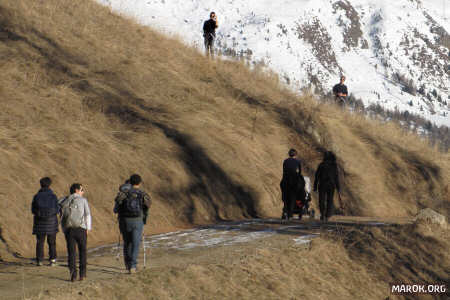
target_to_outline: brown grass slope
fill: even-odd
[[[338,154],[343,181],[343,199],[346,204],[345,214],[380,216],[409,216],[425,205],[449,214],[449,155],[439,153],[414,136],[406,134],[393,125],[384,125],[319,104],[309,97],[298,98],[278,85],[276,77],[250,70],[243,64],[226,61],[209,61],[195,50],[113,13],[92,1],[70,1],[66,0],[26,1],[5,0],[0,3],[0,96],[2,107],[0,113],[1,191],[0,211],[1,255],[14,252],[31,257],[35,243],[31,234],[32,217],[30,211],[31,198],[38,188],[38,178],[47,175],[52,176],[56,193],[60,196],[66,193],[70,183],[77,181],[86,185],[94,219],[91,245],[114,239],[118,235],[111,205],[119,184],[132,172],[139,172],[145,180],[144,188],[150,192],[154,200],[149,228],[154,232],[201,223],[260,216],[279,216],[281,209],[279,183],[282,160],[290,146],[298,148],[307,174],[311,175],[319,162],[323,149],[332,149]]]

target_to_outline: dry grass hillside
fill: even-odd
[[[439,153],[415,136],[405,133],[393,125],[383,124],[341,111],[332,106],[320,104],[309,97],[297,97],[279,85],[275,76],[249,69],[242,63],[207,59],[198,51],[117,15],[89,0],[72,1],[66,0],[29,1],[4,0],[0,3],[0,98],[2,102],[0,136],[0,178],[2,182],[0,193],[0,258],[12,253],[32,257],[34,250],[30,204],[41,177],[52,176],[57,196],[65,195],[71,182],[80,182],[85,185],[93,214],[93,232],[89,237],[91,246],[117,238],[117,229],[112,211],[113,200],[119,186],[133,171],[141,174],[154,201],[147,233],[228,219],[279,216],[281,211],[279,186],[281,163],[290,147],[298,148],[307,175],[311,176],[319,162],[324,148],[336,151],[341,168],[345,214],[369,216],[412,216],[422,207],[431,207],[449,216],[450,159],[448,154]],[[60,249],[65,249],[61,233],[58,238]]]

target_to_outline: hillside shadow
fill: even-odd
[[[234,210],[238,208],[240,217],[254,218],[258,216],[256,205],[256,196],[250,187],[235,182],[217,163],[213,161],[203,148],[189,135],[157,119],[170,113],[161,108],[152,106],[143,99],[136,96],[129,91],[118,86],[113,86],[109,83],[103,83],[108,89],[93,85],[87,80],[83,80],[71,85],[76,90],[91,95],[85,99],[85,104],[91,109],[101,112],[111,118],[117,119],[134,131],[146,131],[150,128],[157,128],[180,149],[178,159],[183,164],[185,169],[191,176],[191,184],[181,190],[157,190],[156,193],[177,211],[182,211],[182,218],[191,223],[195,223],[195,217],[199,212],[195,202],[200,200],[209,215],[206,219],[220,221],[225,219],[239,217]],[[113,78],[114,74],[107,75]],[[232,207],[231,210],[224,207]]]
[[[448,271],[445,264],[442,260],[442,254],[448,250],[442,242],[433,237],[425,236],[413,230],[415,225],[404,225],[406,226],[388,227],[382,227],[378,231],[368,228],[362,228],[347,230],[341,233],[338,239],[342,239],[345,249],[348,251],[350,259],[358,261],[363,264],[373,271],[372,273],[382,281],[388,283],[424,283],[449,284],[448,275]],[[449,293],[437,296],[438,299],[448,299]],[[408,295],[409,299],[420,299],[421,295]]]

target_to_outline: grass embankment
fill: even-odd
[[[261,216],[279,216],[281,209],[279,186],[281,163],[290,147],[298,148],[306,174],[311,176],[319,162],[324,148],[336,151],[340,165],[346,214],[380,216],[411,216],[421,207],[431,207],[449,216],[450,155],[437,152],[417,137],[405,133],[393,125],[385,125],[343,112],[331,106],[319,104],[309,97],[297,97],[279,85],[275,78],[236,62],[206,59],[194,49],[125,18],[116,15],[92,1],[85,0],[75,1],[64,0],[28,1],[5,0],[0,3],[0,96],[2,103],[0,137],[0,177],[3,183],[0,192],[1,257],[6,259],[8,252],[33,257],[35,239],[31,234],[32,220],[30,205],[33,194],[37,191],[39,178],[47,175],[53,177],[53,187],[58,196],[66,194],[70,183],[80,182],[85,185],[93,216],[93,231],[89,237],[91,245],[116,239],[117,230],[111,206],[118,187],[132,172],[140,173],[144,179],[144,188],[150,192],[154,201],[147,233],[221,220]],[[59,233],[58,246],[64,250],[63,236]]]
[[[290,235],[281,235],[244,244],[179,251],[167,251],[162,254],[153,254],[150,262],[152,266],[134,276],[118,275],[116,280],[100,280],[79,284],[65,283],[62,287],[51,289],[44,287],[37,299],[245,299],[389,299],[404,299],[404,296],[394,296],[390,294],[390,284],[395,283],[448,284],[448,270],[450,266],[449,247],[449,239],[442,239],[443,234],[448,235],[448,231],[422,226],[409,225],[401,227],[379,228],[344,227],[331,233],[326,230],[307,247],[295,245]],[[449,293],[438,295],[408,295],[407,299],[447,299]]]

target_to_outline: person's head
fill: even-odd
[[[294,149],[290,149],[288,153],[289,157],[293,157],[297,156],[297,151]]]
[[[130,184],[133,186],[139,186],[141,184],[142,180],[142,178],[137,174],[133,174],[132,176],[131,174],[129,181],[130,179]]]
[[[52,182],[50,178],[49,177],[45,177],[40,179],[40,184],[41,188],[49,188]]]
[[[84,194],[84,190],[83,186],[79,183],[75,183],[71,185],[70,190],[70,194],[74,194],[74,193],[78,194],[82,196]]]
[[[216,16],[215,12],[211,12],[210,15],[210,19],[215,19],[216,17]]]
[[[336,161],[336,157],[334,153],[331,151],[326,151],[324,154],[323,160],[326,161],[334,162]]]
[[[340,83],[343,84],[345,82],[346,78],[344,75],[341,75],[340,79]]]

